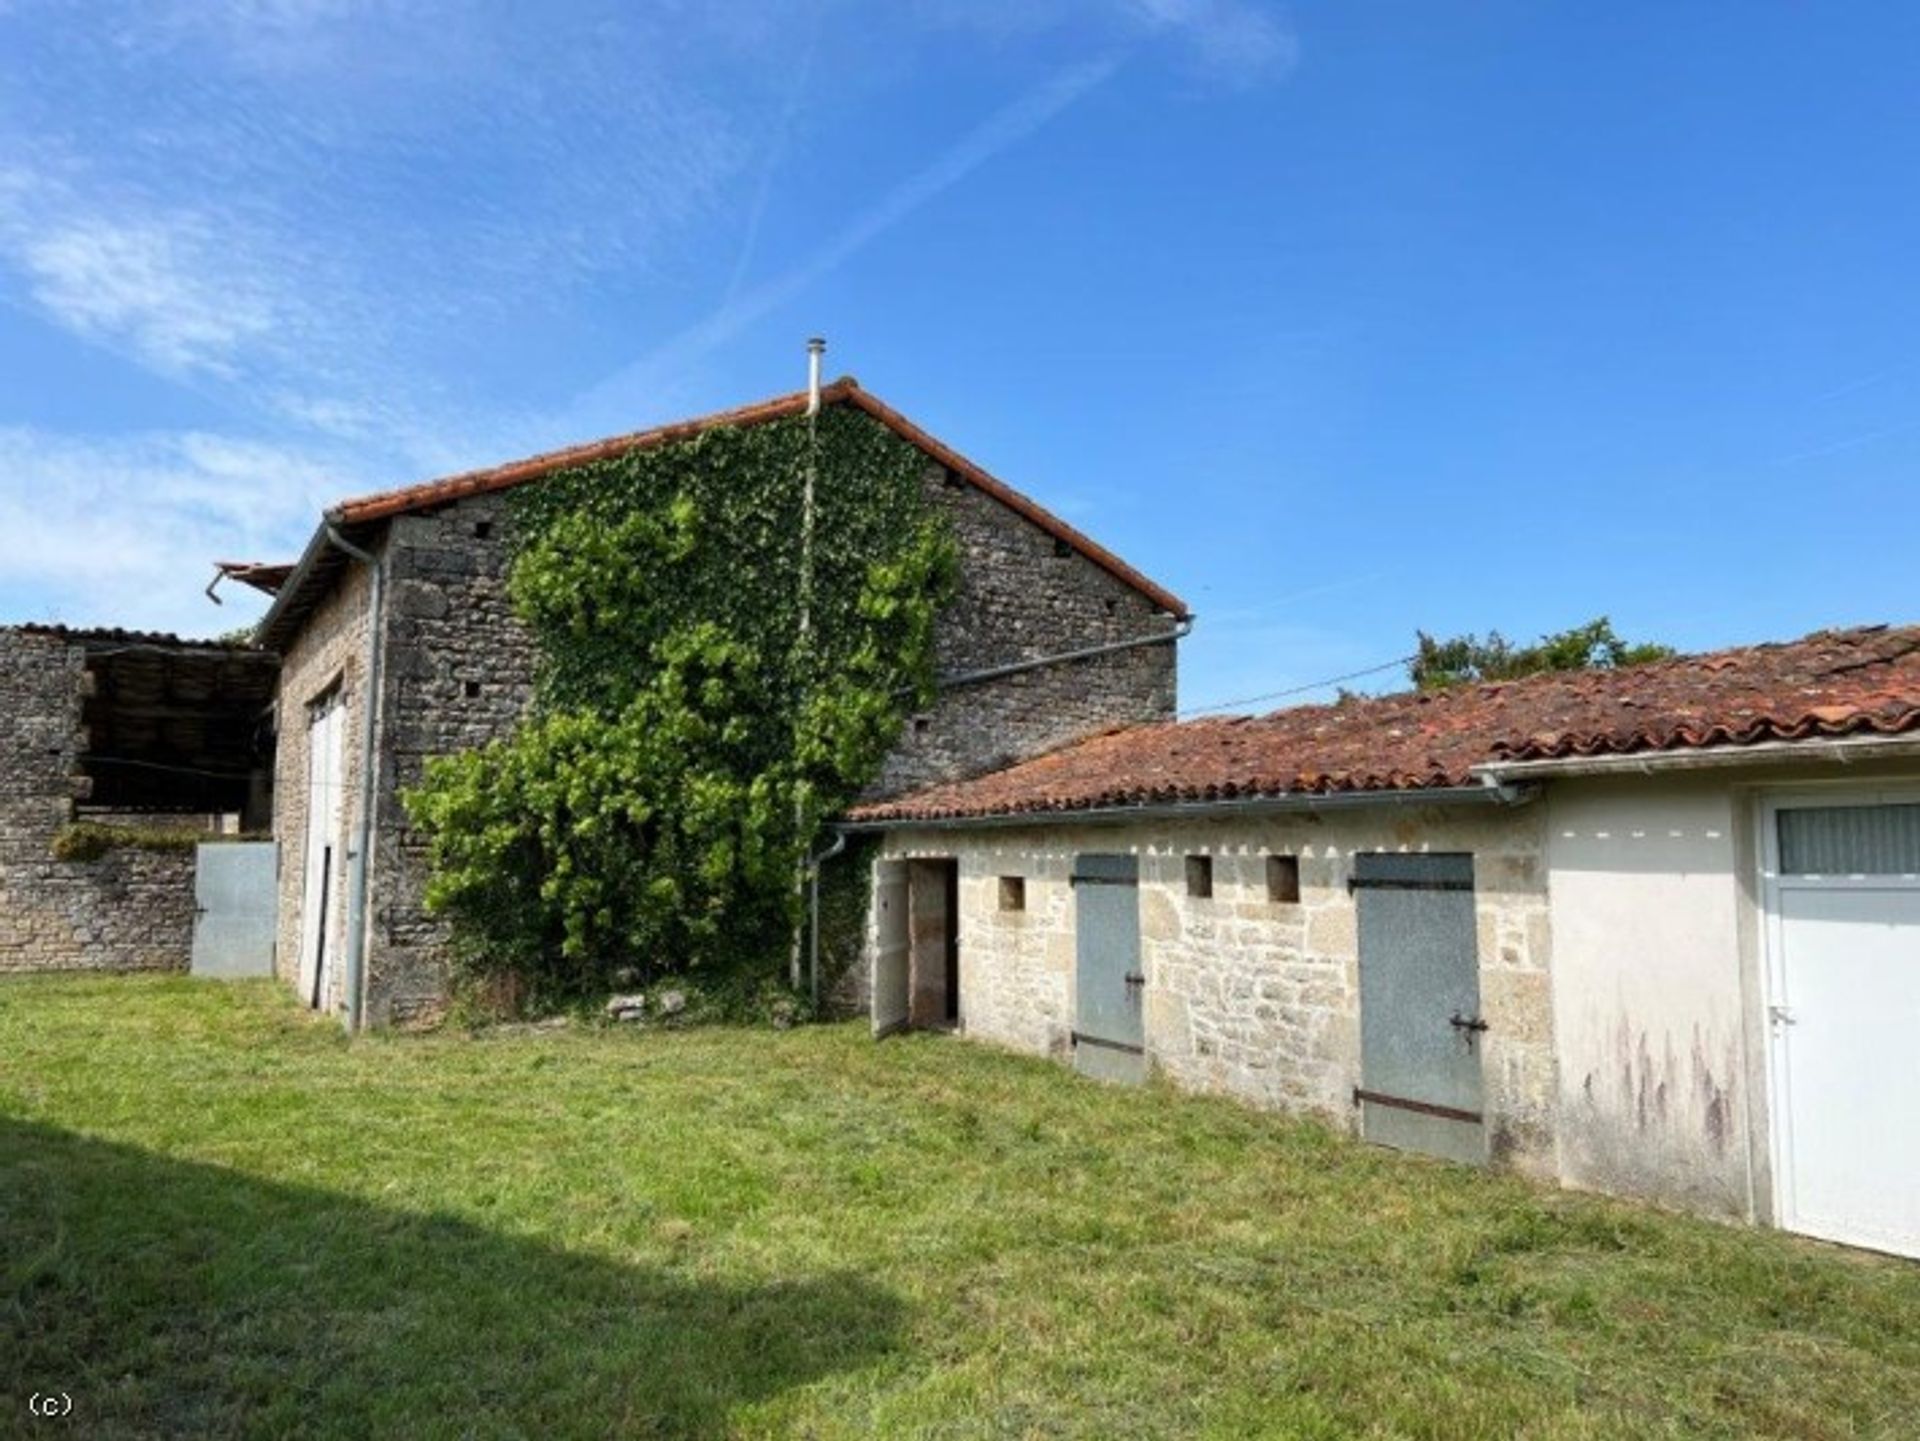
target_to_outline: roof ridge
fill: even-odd
[[[117,645],[221,652],[246,657],[272,655],[251,641],[220,636],[208,637],[183,636],[176,633],[111,626],[78,626],[48,621],[25,621],[0,625],[0,631],[40,636],[76,644]]]
[[[1089,809],[1253,796],[1328,794],[1466,786],[1489,764],[1833,739],[1908,736],[1920,731],[1920,624],[1818,630],[1795,640],[1734,647],[1608,670],[1547,672],[1513,681],[1288,707],[1255,719],[1208,716],[1182,722],[1155,722],[1068,746],[1000,771],[853,808],[850,819],[890,824],[1028,813],[1062,815]]]
[[[405,486],[350,498],[327,508],[326,515],[338,523],[360,524],[463,497],[509,487],[562,469],[687,438],[724,426],[757,423],[804,411],[809,398],[807,391],[794,391],[732,407],[536,453],[521,458],[473,468]],[[821,403],[836,403],[860,391],[853,376],[844,374],[821,387]]]
[[[748,404],[454,474],[410,486],[355,497],[326,508],[321,528],[307,548],[310,554],[328,525],[364,525],[473,496],[507,489],[569,467],[694,438],[715,428],[765,423],[805,413],[809,392],[795,391]],[[1000,480],[860,386],[852,375],[842,375],[820,388],[822,404],[852,404],[977,489],[1002,504],[1178,619],[1187,619],[1193,612],[1179,597],[1028,496]],[[302,588],[298,570],[280,594],[288,598]],[[266,620],[275,622],[278,601]]]
[[[1233,719],[1258,722],[1311,710],[1336,711],[1346,706],[1383,704],[1389,702],[1433,703],[1509,687],[1543,687],[1581,682],[1602,683],[1606,677],[1696,666],[1703,662],[1804,645],[1822,640],[1849,641],[1867,637],[1912,634],[1911,645],[1897,652],[1849,661],[1823,674],[1836,674],[1885,662],[1920,647],[1920,622],[1905,624],[1882,622],[1846,627],[1824,627],[1796,638],[1746,643],[1709,650],[1684,653],[1617,666],[1590,666],[1559,670],[1544,670],[1516,676],[1485,680],[1465,680],[1428,689],[1413,687],[1372,695],[1354,694],[1337,700],[1300,702],[1268,711],[1193,717],[1182,726],[1204,719]]]

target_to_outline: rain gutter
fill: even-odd
[[[1094,658],[1152,645],[1178,642],[1191,632],[1195,617],[1188,615],[1178,619],[1172,630],[1046,655],[1031,659],[975,670],[937,677],[933,687],[938,691],[984,682],[1065,663]]]
[[[1920,734],[1732,744],[1696,749],[1609,755],[1555,757],[1532,760],[1488,762],[1471,768],[1471,773],[1489,784],[1519,783],[1563,777],[1596,777],[1712,770],[1776,762],[1852,763],[1883,758],[1920,758]]]
[[[851,833],[912,829],[948,830],[1018,828],[1069,825],[1112,825],[1144,820],[1187,820],[1354,810],[1377,807],[1444,806],[1485,806],[1516,807],[1531,802],[1539,792],[1536,786],[1487,782],[1483,784],[1326,793],[1292,793],[1203,801],[1128,804],[1077,809],[1054,809],[929,819],[909,818],[841,821],[840,830]]]

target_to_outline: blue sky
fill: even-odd
[[[213,557],[291,557],[326,501],[798,387],[808,333],[828,335],[831,362],[1189,598],[1201,617],[1182,659],[1186,707],[1289,689],[1404,655],[1417,628],[1535,634],[1608,612],[1624,632],[1693,648],[1792,635],[1827,624],[1920,618],[1920,346],[1920,11],[1905,5],[1264,4],[1264,0],[947,0],[505,4],[346,0],[0,0],[0,616],[221,631],[252,617],[240,592],[218,609],[200,597]]]

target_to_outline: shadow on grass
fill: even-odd
[[[714,1433],[736,1407],[874,1359],[892,1348],[904,1314],[894,1295],[843,1273],[765,1285],[722,1284],[566,1252],[446,1216],[420,1215],[0,1118],[0,1435],[31,1424],[25,1402],[33,1391],[70,1393],[75,1407],[67,1425],[43,1421],[35,1429],[76,1435],[585,1436]]]

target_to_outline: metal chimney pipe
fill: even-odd
[[[808,399],[806,411],[807,416],[817,415],[821,404],[821,374],[822,360],[826,347],[825,338],[815,336],[807,341],[808,361]]]

